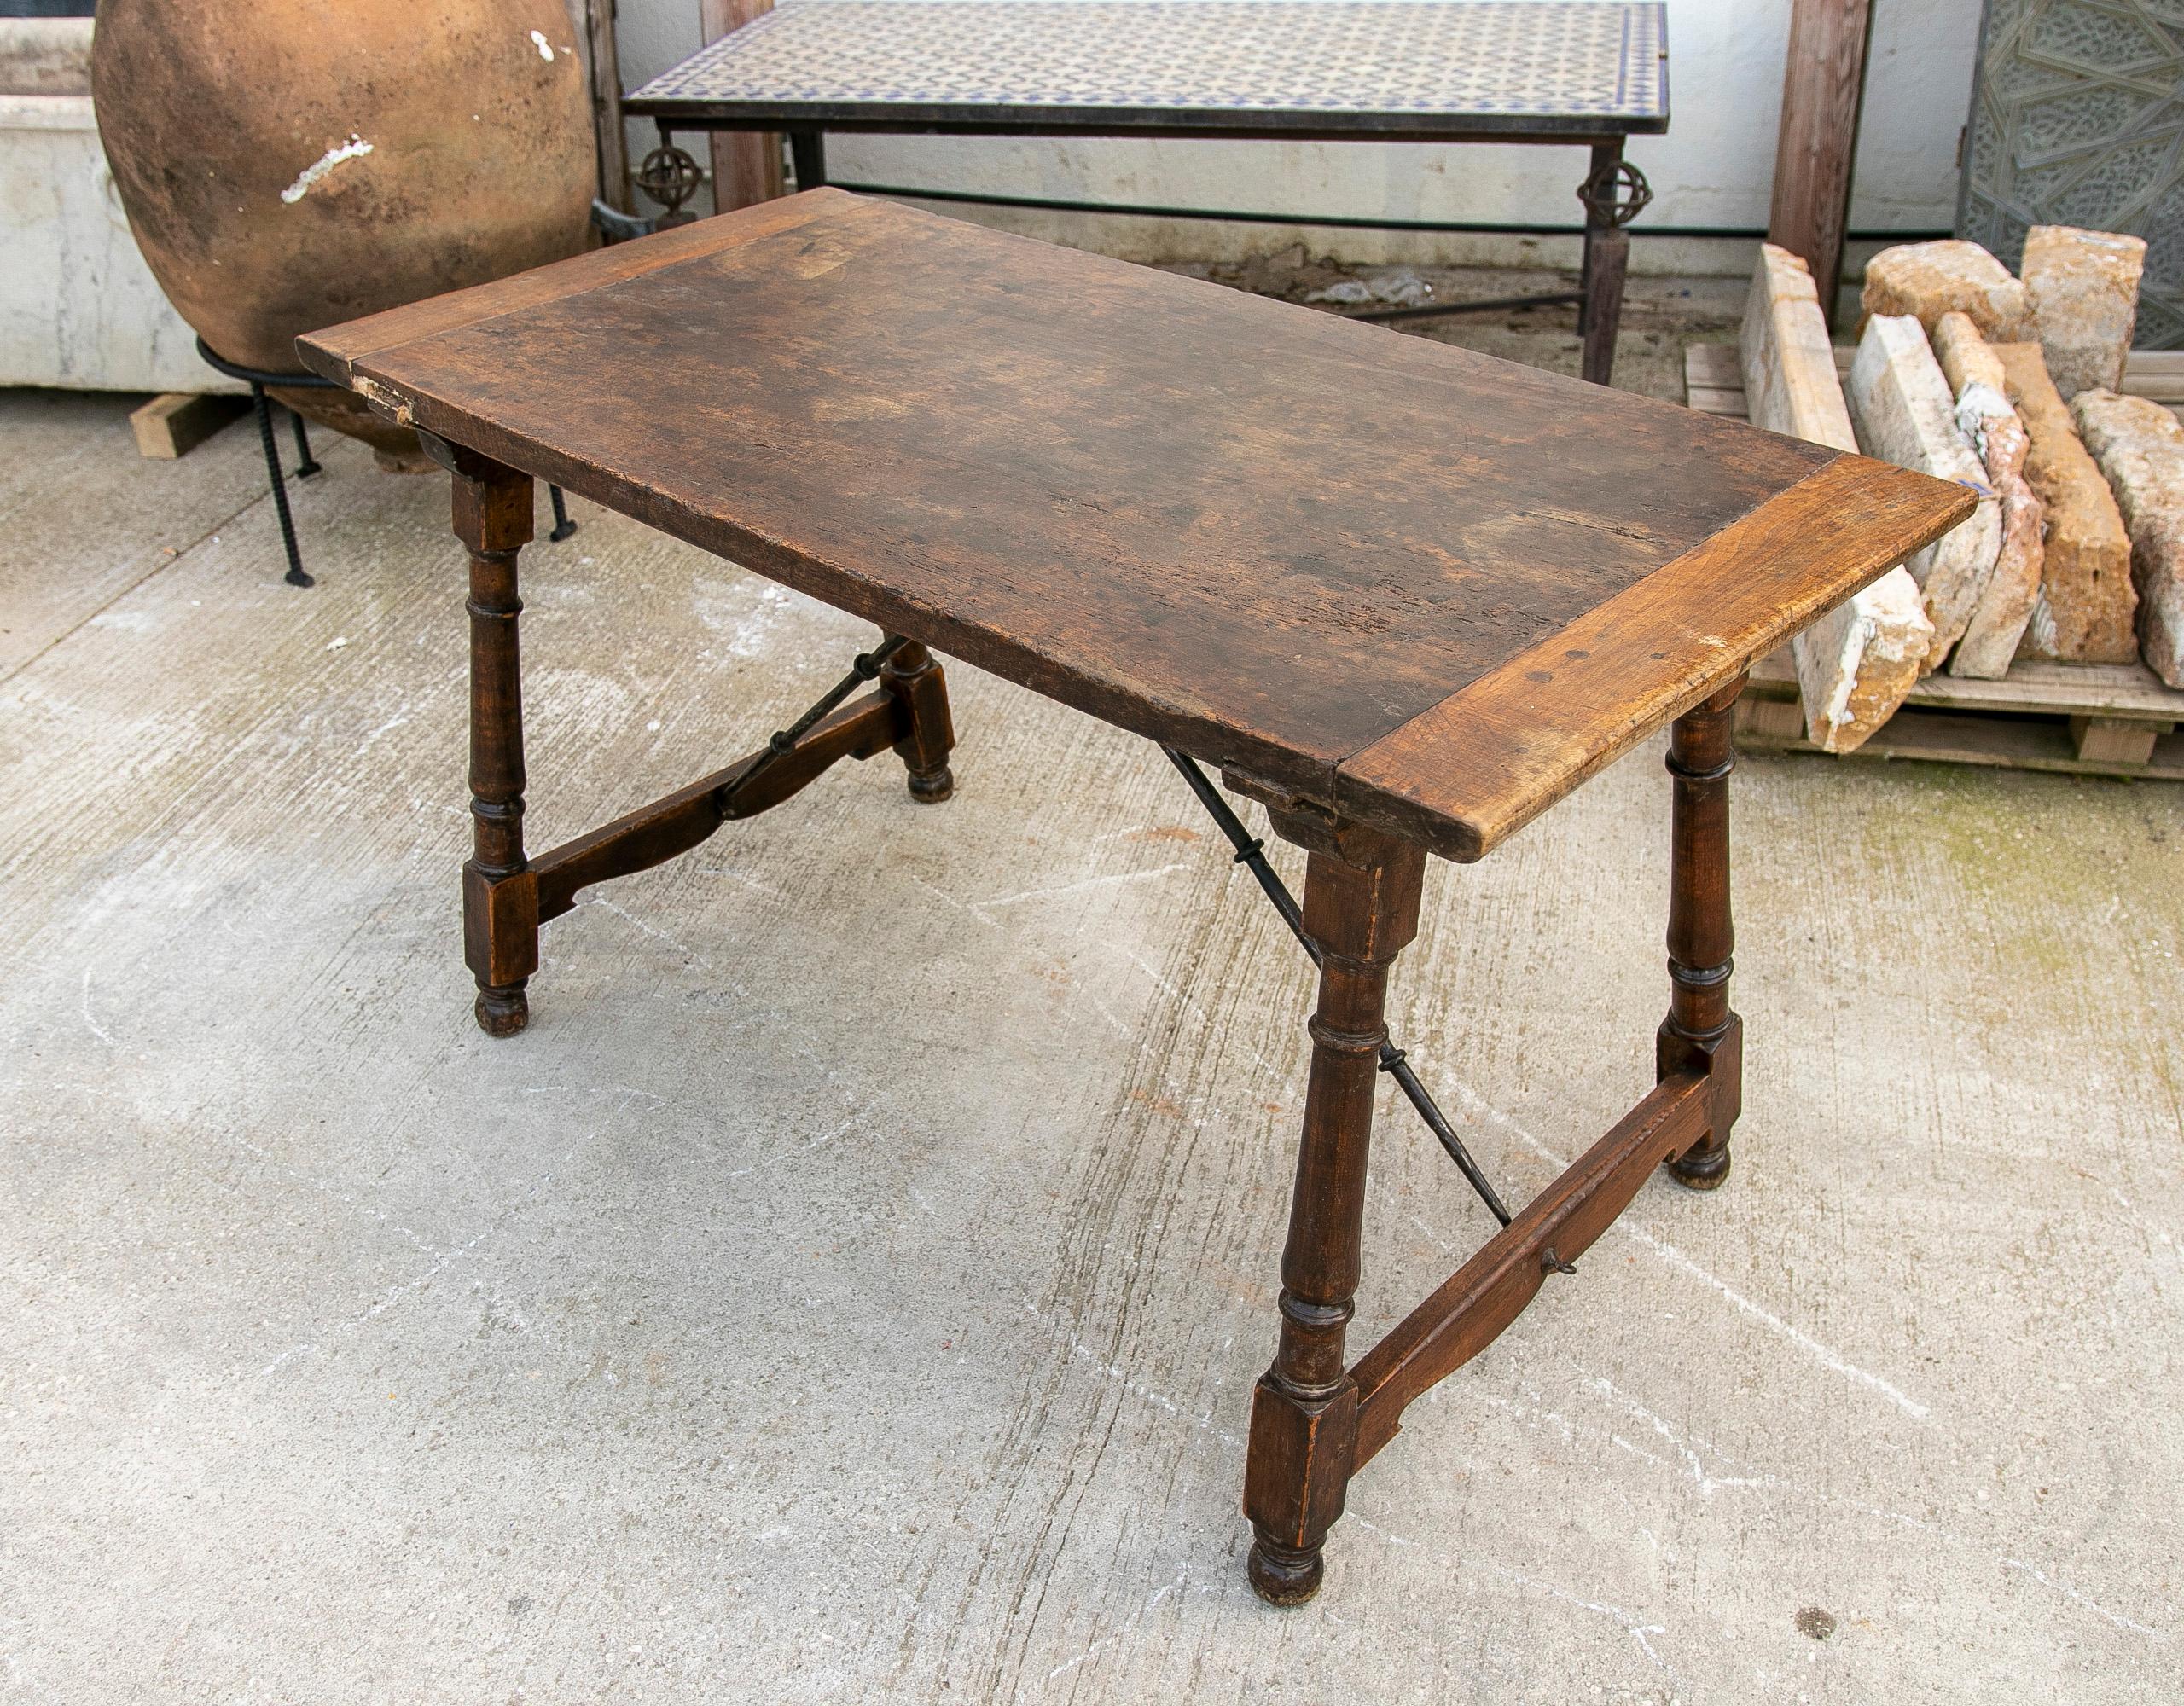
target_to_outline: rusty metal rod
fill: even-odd
[[[1235,862],[1245,864],[1316,966],[1322,962],[1322,951],[1304,927],[1300,907],[1264,854],[1263,842],[1252,835],[1195,761],[1170,746],[1162,749],[1235,850]],[[1384,1036],[1379,1048],[1379,1069],[1389,1074],[1501,1225],[1507,1227],[1513,1216],[1442,1111],[1408,1064],[1405,1053]]]

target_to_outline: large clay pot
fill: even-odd
[[[92,93],[102,141],[136,240],[167,297],[212,349],[243,365],[296,372],[295,337],[306,331],[561,258],[584,247],[595,176],[588,93],[563,0],[102,0],[92,49]],[[418,454],[414,435],[380,420],[345,392],[280,392],[293,406],[404,461]]]

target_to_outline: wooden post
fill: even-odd
[[[583,0],[583,26],[585,34],[585,58],[592,104],[601,199],[617,212],[630,213],[633,209],[622,108],[616,29],[616,0]]]
[[[1870,31],[1869,0],[1793,0],[1768,240],[1804,258],[1817,286],[1822,313],[1833,327],[1839,286],[1852,166]]]
[[[1309,1025],[1313,1050],[1287,1240],[1281,1260],[1281,1332],[1274,1362],[1256,1385],[1247,1450],[1244,1511],[1256,1530],[1247,1568],[1253,1589],[1270,1604],[1293,1604],[1311,1598],[1321,1583],[1324,1538],[1342,1510],[1356,1454],[1359,1387],[1345,1367],[1345,1338],[1360,1275],[1365,1180],[1388,975],[1396,954],[1416,935],[1424,858],[1418,846],[1273,809],[1275,830],[1310,849],[1302,922],[1323,954],[1318,1007]]]
[[[724,212],[778,198],[784,194],[781,136],[776,133],[715,131],[710,136],[715,211]],[[700,0],[701,37],[708,44],[772,10],[773,0]]]

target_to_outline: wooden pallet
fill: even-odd
[[[2001,681],[1972,680],[1937,672],[1922,679],[1892,718],[1849,757],[1881,760],[1907,758],[2130,778],[2184,781],[2184,693],[2169,688],[2144,664],[2089,665],[2026,660],[2017,663]],[[1818,751],[1807,737],[1793,670],[1786,647],[1758,662],[1736,713],[1738,743],[1747,751]],[[1734,346],[1700,344],[1686,351],[1687,402],[1704,412],[1743,418],[1746,412],[1741,365]],[[2139,351],[2127,360],[2123,391],[2160,401],[2184,417],[2184,351]],[[1838,368],[1847,373],[1854,351],[1838,346]]]
[[[1875,759],[1910,758],[2129,778],[2184,781],[2184,736],[2175,732],[2184,716],[2184,693],[2166,688],[2144,665],[2084,665],[2028,661],[2018,664],[2000,681],[1978,681],[1937,673],[1924,677],[1895,715],[1848,757]],[[1735,716],[1738,745],[1746,751],[1819,751],[1808,739],[1793,670],[1786,649],[1758,661]]]
[[[1739,351],[1734,345],[1692,345],[1686,349],[1685,368],[1687,405],[1702,412],[1745,418],[1746,415],[1744,380]],[[2164,403],[2184,419],[2184,351],[2133,351],[2127,358],[2122,388],[2123,394],[2146,397]],[[1837,345],[1834,351],[1838,374],[1847,377],[1856,351],[1852,346]]]

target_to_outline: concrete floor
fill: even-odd
[[[382,476],[345,443],[297,499],[316,589],[286,589],[252,433],[233,428],[177,465],[137,461],[119,399],[0,394],[0,1702],[2080,1700],[2174,1698],[2184,1621],[2179,867],[2184,792],[2156,786],[1795,757],[1747,761],[1735,795],[1748,1100],[1729,1187],[1710,1198],[1654,1182],[1580,1267],[1428,1402],[1355,1486],[1319,1601],[1277,1614],[1246,1589],[1238,1500],[1248,1386],[1266,1361],[1304,1061],[1307,969],[1153,749],[986,676],[956,668],[957,800],[914,808],[891,761],[848,769],[677,863],[607,888],[548,929],[530,1032],[495,1044],[471,1025],[453,877],[464,848],[462,586],[440,481]],[[1397,1032],[1512,1197],[1534,1192],[1645,1089],[1663,980],[1666,790],[1656,746],[1621,763],[1480,867],[1434,868],[1421,938],[1397,968]],[[533,844],[542,846],[723,762],[829,683],[868,630],[631,525],[583,508],[576,540],[533,548],[526,584]],[[1441,1280],[1491,1227],[1429,1137],[1386,1109],[1371,1199],[1361,1344]]]

